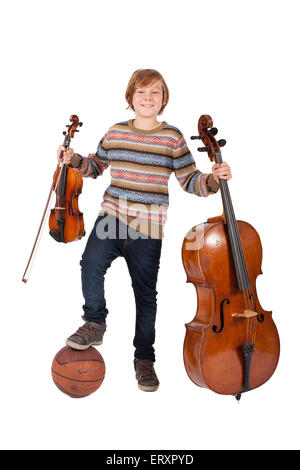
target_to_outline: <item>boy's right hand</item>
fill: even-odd
[[[57,159],[59,163],[68,164],[69,164],[71,160],[74,155],[74,150],[71,148],[66,149],[63,145],[60,145],[57,151]],[[60,160],[60,155],[63,150],[63,154],[61,159]]]

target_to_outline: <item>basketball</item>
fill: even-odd
[[[53,380],[58,389],[73,398],[79,398],[87,396],[96,391],[102,384],[105,374],[105,363],[100,353],[93,347],[81,351],[65,346],[57,353],[53,360],[51,372]]]

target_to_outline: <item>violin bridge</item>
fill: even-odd
[[[258,315],[258,313],[257,312],[246,309],[243,313],[232,313],[232,317],[244,318],[248,318],[253,317]]]

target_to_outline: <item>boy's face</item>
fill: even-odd
[[[161,82],[159,80],[146,87],[141,88],[137,88],[134,93],[132,101],[133,105],[136,115],[145,118],[156,117],[162,106],[163,96],[163,91]]]

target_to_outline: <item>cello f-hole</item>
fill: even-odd
[[[224,315],[223,306],[225,302],[228,304],[230,303],[229,299],[223,299],[220,306],[220,328],[218,329],[219,328],[215,325],[213,325],[212,329],[214,333],[218,334],[222,332],[224,328]]]
[[[258,314],[257,316],[257,320],[260,324],[261,323],[264,321],[264,314]],[[255,311],[257,312],[256,304],[253,293],[250,293],[249,296],[249,300],[253,299],[254,307]]]
[[[261,323],[264,321],[264,314],[258,314],[257,319],[258,322]]]

